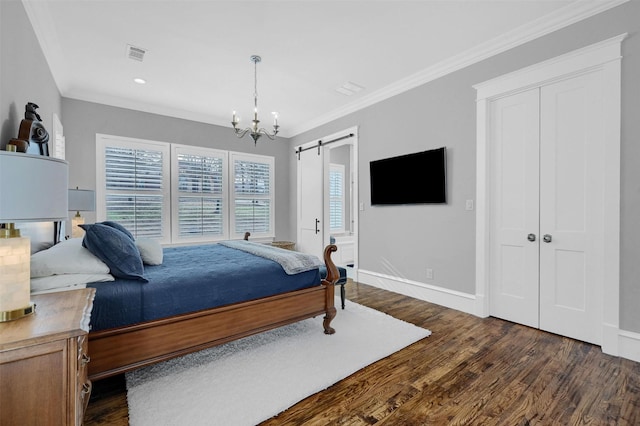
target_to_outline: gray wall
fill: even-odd
[[[61,98],[22,5],[19,0],[1,0],[0,8],[0,149],[16,134],[27,101],[37,102],[46,128],[51,131],[52,114],[57,113],[63,122],[67,144],[67,158],[70,163],[70,185],[88,188],[95,188],[95,133],[102,133],[271,155],[276,156],[276,233],[279,240],[294,240],[296,233],[295,155],[291,155],[293,146],[319,138],[353,126],[359,125],[359,181],[360,201],[365,202],[365,210],[360,213],[360,268],[372,271],[432,284],[467,293],[475,293],[475,213],[464,210],[466,199],[475,199],[475,92],[471,85],[625,32],[630,33],[623,46],[621,237],[621,328],[640,333],[640,285],[636,284],[640,271],[640,189],[640,119],[640,18],[640,2],[633,1],[392,98],[287,140],[261,142],[256,149],[249,140],[239,141],[225,128],[85,102]],[[440,146],[448,147],[448,205],[393,207],[370,207],[368,164],[371,160]],[[426,267],[434,269],[434,280],[426,280]]]
[[[435,285],[475,295],[475,212],[465,211],[465,199],[475,199],[476,125],[475,84],[626,32],[630,35],[623,43],[622,92],[621,279],[620,323],[622,329],[640,332],[640,286],[637,281],[640,273],[640,199],[640,119],[640,2],[632,1],[481,62],[292,138],[293,146],[357,125],[359,129],[359,182],[360,202],[365,202],[365,210],[359,213],[359,268]],[[370,207],[368,164],[371,160],[433,148],[446,145],[448,152],[448,204],[441,205]],[[434,280],[426,280],[426,267],[434,268]],[[291,183],[290,195],[295,199],[295,182]]]
[[[248,153],[275,156],[276,209],[275,230],[277,239],[289,240],[289,195],[287,191],[289,179],[288,161],[293,154],[289,150],[289,140],[281,138],[272,141],[263,136],[255,147],[253,141],[248,135],[239,140],[230,128],[223,127],[143,112],[72,99],[63,98],[62,108],[65,119],[63,123],[66,142],[66,159],[70,162],[69,181],[70,187],[77,186],[82,189],[95,189],[96,183],[95,165],[96,161],[95,141],[97,133],[174,143]],[[95,213],[83,213],[89,223],[95,221]]]
[[[95,190],[95,134],[100,133],[177,143],[274,156],[276,167],[275,184],[276,188],[276,206],[275,229],[277,239],[289,240],[295,236],[289,234],[289,217],[290,209],[288,189],[290,152],[288,139],[282,137],[273,142],[263,137],[256,148],[249,136],[239,141],[228,128],[69,99],[61,97],[22,3],[18,0],[0,0],[0,116],[2,123],[0,134],[0,149],[4,149],[7,142],[17,136],[20,122],[24,117],[24,107],[27,102],[34,102],[40,106],[38,111],[47,130],[52,134],[52,117],[54,113],[62,120],[66,142],[66,159],[69,163],[69,186]],[[84,215],[89,223],[95,219],[95,213],[86,212]]]
[[[33,102],[39,105],[38,112],[47,131],[52,135],[52,117],[55,112],[61,120],[61,97],[57,87],[23,6],[19,0],[1,0],[0,5],[0,117],[1,121],[0,134],[0,149],[4,149],[7,142],[12,138],[17,137],[20,122],[24,117],[25,105],[29,102]]]
[[[19,0],[0,0],[0,149],[4,150],[9,139],[17,137],[20,123],[24,116],[25,105],[30,101],[39,105],[38,112],[45,128],[52,135],[52,119],[54,112],[61,120],[61,96],[22,4]],[[16,225],[23,236],[30,236],[32,243],[32,251],[37,251],[47,247],[51,244],[54,236],[52,223],[21,223]]]

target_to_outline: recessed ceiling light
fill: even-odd
[[[134,78],[134,80],[133,81],[138,84],[142,84],[140,85],[146,84],[146,80],[141,78]]]

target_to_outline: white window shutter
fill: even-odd
[[[173,156],[173,172],[177,176],[173,192],[177,197],[174,201],[174,211],[173,238],[174,242],[188,242],[213,241],[227,238],[227,230],[226,170],[227,152],[201,148],[174,145],[172,150]]]
[[[168,180],[165,175],[168,150],[157,149],[155,145],[149,146],[140,145],[133,147],[125,147],[126,141],[117,141],[111,140],[102,145],[104,156],[104,195],[105,219],[118,222],[128,229],[136,237],[144,237],[162,240],[165,234],[164,225],[164,219],[166,215],[166,193],[168,185]]]
[[[329,201],[330,231],[333,232],[345,232],[345,169],[344,165],[338,164],[330,164],[329,183]]]
[[[162,243],[208,242],[243,237],[247,230],[253,237],[274,238],[275,193],[274,188],[274,157],[239,153],[199,147],[96,134],[96,213],[98,220],[113,220],[123,225],[137,237],[156,238]]]
[[[232,164],[233,188],[232,195],[234,207],[232,217],[233,223],[232,236],[236,238],[242,237],[245,232],[250,232],[255,237],[274,237],[274,193],[273,188],[274,162],[272,157],[256,156],[237,153],[232,153]]]

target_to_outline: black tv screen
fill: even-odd
[[[370,161],[371,205],[380,205],[446,203],[446,147],[384,159]]]

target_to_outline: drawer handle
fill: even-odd
[[[85,353],[83,353],[82,356],[81,362],[83,366],[88,364],[91,360],[90,356],[89,356]]]
[[[83,397],[88,394],[90,394],[92,389],[92,385],[91,382],[88,382],[83,384],[82,393]]]

